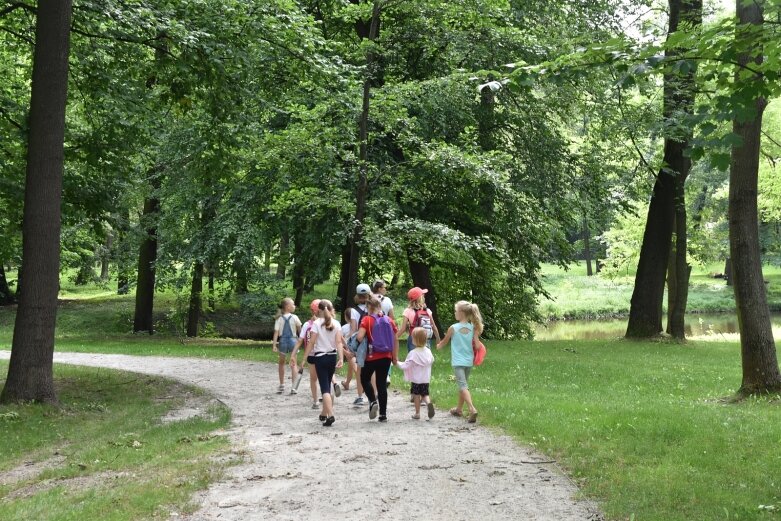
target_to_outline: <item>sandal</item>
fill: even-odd
[[[468,423],[476,423],[477,419],[478,413],[476,410],[475,412],[471,413],[468,418]]]
[[[449,412],[453,416],[459,417],[463,416],[462,411],[461,411],[454,407],[455,408],[451,408]]]

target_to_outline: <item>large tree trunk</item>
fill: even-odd
[[[53,353],[59,279],[62,179],[64,155],[63,150],[68,77],[69,41],[71,14],[71,0],[50,1],[40,0],[37,6],[36,29],[36,43],[34,52],[23,220],[23,269],[21,282],[24,287],[15,321],[12,348],[7,379],[0,400],[4,402],[31,401],[57,403],[57,396],[53,381]]]
[[[213,313],[216,309],[215,286],[215,272],[214,265],[210,264],[208,271],[208,302],[209,310]]]
[[[121,218],[118,219],[117,230],[117,239],[114,244],[114,255],[117,268],[117,294],[122,295],[129,294],[130,282],[130,278],[132,275],[132,265],[129,261],[129,255],[126,254],[131,250],[125,246],[128,239],[128,235],[130,217],[129,211],[125,210]]]
[[[15,303],[15,299],[13,294],[8,284],[5,271],[2,262],[0,262],[0,306],[9,305]]]
[[[337,296],[336,309],[343,310],[347,307],[351,307],[353,302],[352,297],[352,292],[354,288],[349,288],[348,285],[349,272],[350,268],[351,242],[349,239],[342,249],[340,272],[340,276],[337,291]]]
[[[667,332],[676,339],[685,339],[685,314],[688,297],[688,290],[691,267],[687,262],[687,227],[685,201],[683,201],[683,182],[678,183],[678,178],[675,183],[681,185],[676,187],[677,197],[681,202],[676,204],[676,211],[674,223],[675,235],[675,240],[672,247],[668,269],[668,315]]]
[[[683,186],[691,164],[685,153],[688,146],[689,132],[683,135],[666,137],[664,147],[664,164],[657,176],[648,213],[631,302],[626,338],[646,338],[655,336],[662,331],[662,315],[665,277],[668,267],[678,189]],[[678,111],[691,111],[693,102],[692,73],[682,77],[666,72],[664,79],[663,115],[666,120],[672,120]],[[669,0],[670,11],[668,36],[676,32],[681,21],[699,26],[702,16],[702,0]],[[673,57],[680,53],[674,49],[667,49],[666,56]],[[685,265],[685,243],[682,253]],[[685,278],[683,272],[678,281]]]
[[[141,244],[139,250],[136,293],[135,299],[134,332],[147,332],[152,335],[154,331],[154,322],[153,313],[156,271],[155,265],[157,254],[157,218],[160,208],[160,204],[156,193],[160,186],[160,180],[154,171],[152,180],[153,192],[144,200],[142,223],[147,223],[146,235]]]
[[[734,119],[733,132],[741,138],[741,145],[732,146],[730,172],[729,203],[729,234],[735,297],[741,341],[742,375],[740,394],[757,394],[781,390],[781,381],[762,272],[759,237],[757,198],[762,116],[767,101],[760,97],[755,100],[756,115],[748,121]],[[737,14],[740,24],[762,25],[763,21],[763,1],[745,2],[737,0]],[[754,48],[754,55],[743,54],[738,57],[738,62],[742,65],[762,63],[762,48]],[[755,78],[746,79],[740,75],[746,72],[739,70],[736,74],[736,85],[759,81]],[[738,32],[736,38],[746,38]]]
[[[431,277],[429,264],[425,260],[425,252],[421,246],[417,246],[408,250],[408,262],[410,272],[414,285],[423,289],[428,289],[426,296],[426,305],[431,310],[433,318],[442,336],[444,336],[437,309],[437,298],[435,289]]]
[[[186,333],[187,337],[198,337],[198,332],[202,306],[202,283],[204,268],[203,262],[196,262],[193,269],[193,274],[191,286],[191,291],[189,303]]]
[[[355,225],[353,233],[348,242],[350,250],[349,265],[345,284],[348,292],[357,285],[360,253],[359,246],[362,239],[368,194],[368,136],[371,89],[377,79],[377,57],[370,46],[366,56],[366,74],[363,85],[362,108],[359,120],[359,146],[358,179],[356,197]],[[380,2],[376,0],[373,4],[372,16],[366,33],[366,22],[358,21],[356,28],[359,37],[373,42],[378,35],[380,22]]]
[[[240,259],[236,258],[233,263],[233,269],[235,274],[236,280],[236,293],[242,295],[247,294],[249,290],[248,289],[248,272],[246,266]]]

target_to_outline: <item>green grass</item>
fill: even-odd
[[[41,520],[92,519],[131,520],[168,515],[171,511],[186,512],[191,510],[190,499],[195,491],[204,488],[220,474],[220,465],[215,465],[213,457],[226,453],[229,445],[224,437],[210,435],[214,430],[226,426],[231,412],[223,406],[212,407],[208,416],[164,424],[159,420],[165,413],[182,403],[182,392],[200,393],[170,380],[104,369],[55,366],[55,377],[61,403],[59,407],[32,404],[0,406],[0,437],[3,449],[0,453],[0,472],[55,457],[60,458],[47,468],[20,481],[0,487],[0,520]],[[7,374],[7,362],[0,362],[0,374]]]
[[[585,275],[585,268],[582,263],[572,265],[568,271],[552,265],[544,265],[542,270],[545,288],[550,294],[553,300],[541,299],[539,309],[543,316],[550,319],[589,319],[615,317],[628,315],[634,283],[634,273],[626,273],[611,278],[602,274],[590,277]],[[723,266],[714,265],[694,266],[691,274],[687,311],[693,313],[731,312],[735,310],[733,288],[727,286],[723,280],[711,278],[710,273],[721,273]],[[781,311],[781,268],[772,266],[763,266],[764,278],[769,281],[768,290],[768,300],[772,311]]]
[[[474,370],[470,386],[483,423],[501,428],[524,443],[530,443],[555,459],[579,482],[586,497],[597,498],[610,519],[662,520],[779,519],[781,507],[781,408],[777,399],[753,399],[732,405],[721,399],[734,393],[740,382],[739,346],[728,343],[636,343],[618,340],[605,342],[491,342],[486,364]],[[449,355],[443,351],[437,359],[433,382],[438,406],[448,408],[456,403],[455,383],[450,380]],[[771,505],[776,511],[760,510],[759,505]]]

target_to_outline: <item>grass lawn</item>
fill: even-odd
[[[204,488],[220,474],[222,466],[215,463],[214,457],[227,453],[230,446],[224,437],[211,435],[213,431],[228,424],[231,412],[222,405],[210,407],[208,416],[162,424],[161,418],[170,410],[181,404],[185,393],[199,395],[200,391],[169,380],[103,369],[56,366],[55,377],[61,403],[60,407],[38,405],[0,406],[0,437],[3,449],[0,453],[0,520],[79,520],[83,519],[124,520],[149,519],[192,510],[191,497],[195,491]],[[1,361],[0,366],[0,387],[4,382],[8,362]],[[16,469],[13,480],[7,477],[12,469]]]
[[[611,278],[601,275],[589,277],[585,275],[585,264],[571,264],[569,271],[553,265],[544,265],[542,270],[545,288],[554,300],[542,299],[538,305],[542,316],[552,319],[586,319],[603,318],[628,315],[634,283],[634,273],[627,273]],[[720,273],[724,266],[714,265],[694,266],[691,275],[687,311],[693,313],[734,312],[734,296],[732,287],[728,287],[722,279],[713,279],[710,273]],[[763,267],[764,279],[768,281],[768,301],[772,311],[781,311],[781,268],[767,265]]]

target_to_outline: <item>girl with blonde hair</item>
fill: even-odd
[[[455,304],[455,318],[457,322],[449,327],[446,335],[437,345],[438,350],[451,341],[451,364],[459,390],[458,402],[456,407],[450,410],[450,414],[457,416],[463,416],[463,405],[467,405],[469,409],[468,422],[476,423],[478,412],[474,406],[468,386],[468,381],[474,362],[473,341],[479,338],[484,328],[482,316],[477,305],[466,301],[460,301]]]

